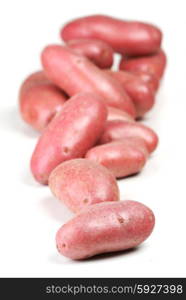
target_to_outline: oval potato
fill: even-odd
[[[117,52],[127,55],[144,55],[153,53],[157,51],[160,47],[162,38],[162,34],[160,30],[155,26],[151,24],[133,21],[126,21],[115,18],[109,16],[101,15],[94,15],[90,16],[79,18],[70,22],[63,27],[61,31],[61,36],[63,40],[67,41],[72,39],[81,38],[94,38],[99,39],[107,43]]]
[[[90,205],[106,201],[115,201],[119,200],[119,191],[116,180],[112,174],[108,169],[97,163],[86,159],[74,159],[64,162],[55,168],[52,172],[49,178],[49,185],[52,193],[70,209],[74,212],[77,212]]]
[[[154,151],[156,148],[158,144],[158,137],[156,133],[150,128],[140,123],[136,122],[130,122],[119,120],[114,120],[112,121],[107,121],[103,134],[100,139],[99,143],[102,144],[108,143],[116,140],[127,139],[125,138],[135,137],[143,139],[145,141],[147,148],[150,153]]]
[[[148,157],[148,151],[145,143],[143,139],[137,138],[127,138],[125,139],[93,147],[86,154],[85,158],[103,165],[111,171],[116,178],[120,178],[135,174],[140,172],[144,166]]]
[[[71,96],[81,92],[88,92],[97,94],[101,96],[103,101],[106,105],[118,108],[127,112],[132,116],[135,117],[136,115],[135,107],[132,101],[128,95],[119,83],[119,82],[93,64],[90,60],[85,57],[76,54],[73,50],[66,47],[55,45],[50,45],[44,49],[41,57],[44,69],[47,75],[50,79],[54,83],[61,88],[64,89],[67,94]]]
[[[36,180],[43,184],[47,184],[50,173],[56,166],[65,161],[70,159],[83,157],[88,150],[96,143],[103,131],[107,115],[107,110],[102,100],[99,96],[87,93],[82,93],[73,97],[65,103],[62,109],[50,123],[39,139],[31,159],[31,170]]]
[[[121,201],[119,202],[106,202],[93,205],[87,208],[73,218],[61,227],[56,234],[56,243],[58,251],[65,256],[75,260],[85,259],[101,253],[120,251],[136,247],[149,237],[152,231],[155,223],[155,218],[153,212],[146,206],[141,203],[134,201]]]

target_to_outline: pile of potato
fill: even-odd
[[[20,90],[19,102],[21,115],[25,122],[42,133],[31,158],[31,170],[36,180],[42,184],[48,184],[54,196],[67,205],[73,212],[77,213],[75,217],[60,228],[56,236],[57,247],[60,253],[73,259],[83,259],[97,254],[128,249],[137,246],[149,236],[153,229],[155,220],[153,212],[143,204],[135,201],[120,201],[119,190],[116,179],[139,173],[158,144],[158,135],[151,129],[138,121],[154,106],[156,93],[163,75],[166,64],[166,56],[161,47],[162,33],[158,28],[150,24],[139,22],[125,21],[101,15],[96,15],[77,19],[66,24],[61,31],[61,37],[64,41],[64,45],[49,45],[42,51],[41,58],[43,69],[30,75],[23,83]],[[120,53],[121,59],[118,70],[112,69],[115,53]]]

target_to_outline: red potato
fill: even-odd
[[[121,59],[120,66],[119,65],[120,70],[133,71],[140,71],[145,72],[151,74],[159,79],[163,76],[166,65],[166,56],[164,51],[163,50],[159,50],[158,52],[152,55],[146,56],[136,57],[126,58],[125,56]]]
[[[132,101],[128,95],[124,90],[120,84],[113,78],[102,70],[101,70],[85,57],[75,54],[73,50],[66,47],[56,45],[52,45],[45,48],[43,52],[41,57],[44,69],[47,75],[56,85],[65,90],[66,93],[71,96],[81,92],[88,92],[95,93],[101,96],[106,105],[118,108],[127,112],[132,116],[135,117],[136,113],[134,105]]]
[[[43,71],[39,71],[30,75],[23,83],[20,90],[19,97],[19,103],[21,115],[24,121],[30,125],[34,128],[40,131],[43,131],[54,116],[58,112],[62,109],[63,105],[66,101],[67,97],[62,91],[46,78]]]
[[[135,121],[133,117],[126,112],[116,108],[112,107],[108,107],[108,115],[107,120],[121,120],[126,121],[133,122]]]
[[[145,142],[149,153],[153,152],[156,148],[158,143],[158,137],[156,133],[150,128],[144,125],[137,122],[130,122],[118,120],[115,120],[111,121],[107,121],[106,126],[104,130],[104,132],[100,139],[99,144],[103,144],[132,137],[142,138]]]
[[[86,154],[85,158],[103,165],[111,171],[116,178],[125,177],[134,174],[139,173],[145,164],[149,154],[144,140],[137,138],[126,138],[126,139],[113,142],[91,148]]]
[[[154,75],[147,72],[139,71],[131,71],[133,72],[129,71],[133,74],[137,76],[151,87],[155,92],[157,91],[159,86],[159,82],[158,78]]]
[[[50,123],[40,138],[33,153],[31,161],[31,170],[36,180],[47,185],[49,176],[52,171],[56,166],[65,161],[70,159],[83,157],[90,148],[96,143],[103,131],[107,116],[107,110],[102,100],[99,96],[88,93],[82,93],[73,97],[65,103],[61,111]]]
[[[133,74],[129,72],[121,71],[115,71],[107,70],[109,71],[105,71],[112,76],[117,80],[118,80],[130,97],[132,99],[136,109],[137,115],[137,117],[141,117],[153,107],[155,99],[155,94],[153,89],[146,83],[136,75]]]
[[[115,201],[119,200],[119,190],[115,178],[109,170],[99,164],[86,159],[72,159],[61,164],[54,169],[49,178],[49,185],[51,190],[56,197],[65,204],[70,209],[74,212],[77,212],[90,205],[106,201]]]
[[[59,253],[69,258],[76,260],[85,259],[92,256],[103,253],[119,251],[136,247],[147,239],[153,230],[155,222],[155,218],[153,212],[146,206],[141,203],[135,201],[131,201],[112,202],[107,202],[96,204],[86,208],[59,229],[56,235],[56,243]]]
[[[162,34],[160,30],[155,26],[146,23],[129,21],[125,21],[107,16],[103,15],[93,15],[90,16],[79,18],[70,22],[63,27],[61,31],[61,36],[64,41],[80,38],[88,39],[95,38],[104,41],[110,45],[116,52],[127,55],[145,55],[153,53],[157,51],[160,47],[162,38]]]
[[[114,54],[113,50],[109,45],[104,42],[100,40],[92,39],[74,39],[76,40],[71,40],[67,42],[67,46],[74,50],[78,54],[85,56],[91,60],[96,65],[101,68],[111,68],[113,63],[113,58]]]

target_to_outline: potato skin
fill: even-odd
[[[119,251],[129,249],[137,246],[143,242],[152,232],[155,222],[155,218],[153,212],[146,206],[139,202],[127,200],[129,201],[110,202],[106,202],[93,205],[86,209],[69,221],[59,229],[56,235],[56,243],[58,251],[65,256],[75,260],[85,259],[92,256],[103,253]]]
[[[107,71],[107,73],[114,77],[121,84],[128,94],[133,101],[134,104],[136,109],[137,115],[137,117],[141,117],[153,107],[155,99],[155,95],[154,90],[150,86],[137,76],[129,72],[121,71]]]
[[[127,112],[135,118],[136,113],[134,105],[132,101],[128,95],[117,81],[96,66],[89,60],[85,57],[76,54],[73,50],[66,47],[55,45],[50,45],[44,49],[41,57],[44,69],[47,75],[56,85],[65,90],[66,93],[71,96],[81,92],[88,92],[95,93],[101,96],[106,105],[116,107]]]
[[[30,75],[23,83],[20,90],[19,97],[19,104],[21,116],[25,122],[32,126],[35,129],[39,131],[43,131],[51,120],[55,115],[56,113],[60,111],[63,105],[67,101],[67,96],[57,87],[51,82],[47,79],[43,71],[39,71]]]
[[[156,92],[158,90],[159,86],[159,79],[154,75],[147,72],[141,71],[136,71],[138,70],[134,71],[130,72],[132,71],[129,72],[137,76],[146,83]]]
[[[82,93],[73,97],[65,103],[62,109],[50,123],[40,138],[33,153],[31,161],[31,170],[36,180],[43,184],[47,184],[49,175],[54,168],[62,162],[70,159],[83,157],[88,150],[90,148],[96,143],[103,131],[107,115],[107,109],[100,97],[89,93]]]
[[[120,70],[133,71],[140,71],[148,73],[154,76],[160,80],[163,76],[166,65],[166,57],[165,52],[161,49],[156,53],[152,55],[139,57],[133,57],[129,58],[123,57],[120,62],[119,68]]]
[[[97,146],[90,149],[86,154],[85,158],[103,165],[111,171],[116,178],[120,178],[139,173],[145,164],[149,154],[145,143],[142,139],[138,138],[127,138],[125,139]]]
[[[156,133],[150,128],[144,125],[137,122],[130,122],[118,120],[115,120],[111,121],[107,121],[106,126],[102,135],[99,141],[100,144],[103,144],[111,142],[118,140],[134,137],[140,138],[144,140],[148,149],[149,153],[153,152],[156,148],[158,144],[158,137]]]
[[[112,107],[108,107],[108,115],[107,120],[121,120],[130,122],[134,122],[135,121],[133,117],[126,112],[116,108]]]
[[[122,54],[133,55],[144,55],[156,52],[159,48],[161,43],[162,35],[161,31],[156,27],[150,24],[139,22],[125,21],[107,16],[103,15],[94,15],[90,16],[79,18],[70,22],[63,27],[61,31],[61,36],[64,41],[79,38],[94,38],[99,39],[107,43],[117,52]]]
[[[114,53],[113,49],[106,43],[100,40],[92,39],[73,39],[75,40],[70,40],[67,42],[67,46],[74,50],[77,54],[85,56],[89,59],[100,68],[111,68],[113,63],[113,59]]]
[[[70,209],[74,212],[78,212],[84,208],[90,205],[106,201],[115,201],[119,200],[119,189],[116,182],[115,178],[109,170],[97,163],[86,159],[73,159],[68,161],[64,162],[56,167],[52,172],[49,178],[49,185],[52,193]]]

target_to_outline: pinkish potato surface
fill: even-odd
[[[74,212],[77,212],[90,205],[106,201],[115,201],[119,200],[119,190],[115,179],[111,172],[107,169],[99,164],[86,159],[72,159],[61,164],[54,169],[49,178],[49,185],[51,190],[55,196]]]
[[[55,45],[50,45],[44,49],[41,58],[44,69],[47,75],[50,79],[54,83],[65,91],[68,95],[72,96],[78,93],[84,92],[88,92],[100,95],[104,103],[108,106],[116,107],[129,113],[132,117],[136,117],[136,112],[135,107],[132,101],[128,95],[118,81],[113,78],[102,70],[93,64],[90,60],[83,56],[76,54],[73,50],[66,47]]]
[[[43,71],[39,71],[30,75],[23,83],[20,90],[19,97],[19,102],[21,115],[24,121],[30,125],[35,129],[42,131],[44,130],[55,115],[60,111],[67,99],[67,96],[57,87],[50,81],[46,77]]]
[[[156,148],[158,144],[158,137],[156,133],[150,128],[138,122],[130,122],[118,120],[114,120],[112,121],[107,121],[103,134],[100,139],[99,144],[103,144],[115,141],[132,137],[135,137],[143,139],[146,144],[149,153],[153,152]]]
[[[113,120],[121,120],[125,121],[134,122],[134,118],[126,112],[122,110],[112,107],[108,107],[108,115],[107,119],[108,121]]]
[[[154,75],[144,71],[137,70],[135,71],[128,71],[137,76],[150,86],[155,92],[158,90],[159,84],[159,79]]]
[[[74,39],[76,40],[71,40],[67,42],[67,46],[74,50],[76,53],[85,56],[91,60],[96,65],[101,68],[111,68],[113,63],[113,59],[114,53],[112,48],[106,43],[100,40],[92,39]]]
[[[166,56],[165,52],[161,49],[156,53],[152,54],[152,55],[127,58],[124,56],[121,60],[119,69],[133,72],[134,71],[140,71],[148,73],[154,76],[159,79],[161,79],[164,73],[164,72],[166,65]]]
[[[61,111],[50,123],[40,138],[33,153],[31,161],[31,170],[36,180],[43,184],[47,184],[50,173],[56,166],[65,161],[70,159],[83,157],[88,150],[97,142],[103,131],[107,116],[107,110],[101,98],[96,95],[88,93],[82,93],[73,97],[65,103]]]
[[[93,205],[84,210],[69,221],[58,230],[56,237],[57,250],[63,255],[75,260],[85,259],[98,254],[109,252],[119,251],[129,249],[137,246],[147,239],[153,229],[155,222],[155,218],[153,212],[146,206],[141,203],[134,201],[122,201],[118,202],[106,202]]]
[[[155,26],[151,24],[134,21],[126,21],[115,18],[109,16],[101,15],[94,15],[90,16],[79,18],[70,22],[63,27],[61,31],[61,35],[62,39],[66,41],[79,38],[83,39],[87,39],[94,38],[104,41],[110,45],[116,52],[127,55],[145,55],[153,53],[157,51],[160,47],[162,38],[162,34],[160,30]]]
[[[122,140],[121,140],[94,147],[90,149],[87,153],[85,157],[86,158],[101,164],[106,167],[112,172],[115,177],[119,178],[128,176],[134,174],[139,173],[144,166],[148,157],[148,151],[145,143],[142,139],[138,138],[127,138]]]
[[[107,73],[114,77],[121,84],[132,100],[135,106],[137,114],[137,117],[141,117],[146,113],[153,107],[155,99],[155,96],[154,89],[152,89],[150,85],[145,82],[140,77],[129,72],[121,71],[114,71],[116,72],[109,70],[111,71],[107,71]]]

